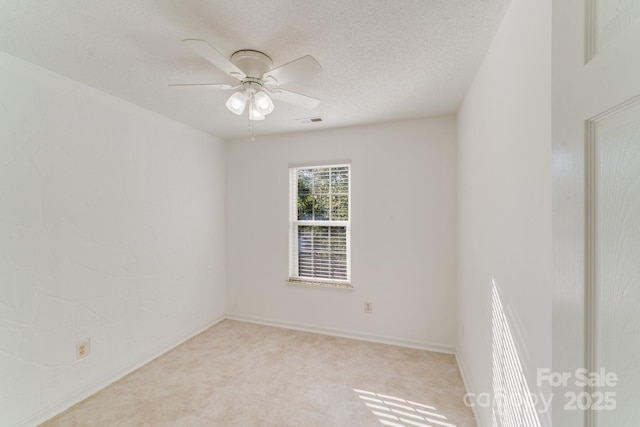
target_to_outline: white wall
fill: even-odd
[[[551,0],[514,0],[500,27],[458,115],[459,154],[458,159],[459,222],[458,355],[469,391],[476,393],[493,392],[492,371],[495,367],[492,362],[491,285],[495,279],[518,356],[531,392],[537,393],[536,369],[551,367],[551,90],[550,78],[551,26]],[[491,408],[475,408],[480,426],[491,426]],[[549,420],[542,415],[540,420],[544,426]]]
[[[212,137],[12,57],[0,53],[0,425],[12,425],[26,419],[29,425],[45,418],[215,321],[224,314],[225,306],[225,197],[224,144]],[[91,355],[82,361],[75,361],[75,342],[91,337]]]
[[[228,313],[237,318],[322,331],[332,333],[452,351],[455,337],[455,117],[438,118],[259,138],[255,142],[229,141],[227,156],[227,240]],[[352,291],[287,285],[288,269],[288,164],[299,162],[323,162],[337,160],[352,160]],[[373,314],[365,314],[362,307],[365,301],[373,302]]]

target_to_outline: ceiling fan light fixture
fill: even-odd
[[[186,39],[182,41],[195,52],[231,77],[239,81],[239,85],[233,86],[226,84],[213,83],[207,84],[180,84],[171,86],[209,86],[220,90],[241,88],[228,98],[225,105],[232,113],[241,116],[247,108],[250,121],[265,119],[267,115],[273,112],[275,107],[272,98],[305,108],[310,109],[317,107],[319,100],[311,97],[272,86],[279,86],[290,81],[307,79],[322,71],[320,64],[312,57],[308,55],[299,58],[280,66],[274,68],[271,58],[262,52],[250,49],[244,49],[234,52],[229,59],[223,54],[204,40],[198,39]]]
[[[264,115],[266,114],[261,113],[255,103],[255,99],[253,99],[249,106],[249,119],[253,121],[260,120],[264,120],[266,116]]]
[[[246,106],[247,100],[247,96],[241,91],[239,91],[230,96],[226,103],[226,107],[232,112],[237,115],[241,115],[244,111]]]
[[[273,102],[266,92],[262,91],[258,91],[254,96],[255,105],[260,114],[265,115],[265,116],[269,114],[274,110],[274,106]]]

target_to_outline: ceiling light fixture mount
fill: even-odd
[[[290,81],[309,78],[323,70],[320,64],[311,56],[307,55],[273,69],[273,62],[269,56],[257,50],[245,49],[237,51],[228,59],[216,49],[203,40],[195,39],[187,39],[182,41],[194,51],[230,76],[238,80],[240,84],[234,86],[216,83],[208,84],[175,84],[170,86],[208,86],[222,90],[237,90],[227,100],[225,105],[233,114],[242,115],[248,105],[249,120],[264,120],[275,108],[272,98],[309,109],[315,108],[319,103],[318,99],[279,88],[278,86]]]
[[[231,63],[244,72],[245,77],[238,76],[241,82],[241,89],[230,96],[226,104],[227,108],[235,114],[242,115],[247,105],[249,108],[249,120],[264,120],[274,109],[274,104],[264,88],[264,81],[260,78],[273,68],[273,63],[270,57],[263,53],[255,50],[244,49],[236,52],[230,57]]]

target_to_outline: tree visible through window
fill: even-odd
[[[292,168],[290,172],[291,188],[290,237],[290,279],[295,280],[329,282],[348,284],[350,280],[350,169],[349,165],[333,165],[327,166]]]

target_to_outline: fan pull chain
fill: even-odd
[[[251,141],[253,142],[255,141],[253,125],[253,121],[249,119],[249,123],[248,125],[250,129],[251,135]]]

